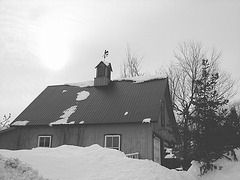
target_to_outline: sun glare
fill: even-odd
[[[38,33],[39,51],[38,50],[41,61],[41,63],[46,67],[52,70],[59,70],[63,68],[66,65],[70,58],[70,34],[71,36],[69,29],[70,27],[65,23],[57,18],[43,18],[45,19],[41,19],[41,20]]]

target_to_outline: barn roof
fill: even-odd
[[[161,79],[154,79],[138,83],[128,79],[111,81],[107,86],[93,87],[95,86],[88,86],[64,85],[48,86],[31,104],[13,121],[12,126],[19,125],[42,125],[67,124],[92,124],[115,123],[142,123],[143,120],[147,118],[151,118],[151,122],[157,122],[160,111],[159,109],[161,101],[164,97],[166,89],[168,85],[166,77]]]

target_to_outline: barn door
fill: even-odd
[[[153,144],[154,150],[154,162],[161,164],[161,142],[160,138],[154,137],[153,143],[154,145]]]

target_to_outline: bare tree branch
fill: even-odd
[[[11,114],[10,112],[8,116],[6,115],[5,114],[3,118],[1,122],[0,120],[0,130],[1,130],[9,128],[10,118],[11,118]]]
[[[123,61],[123,64],[121,68],[121,77],[124,78],[129,77],[140,76],[144,74],[140,72],[141,70],[141,64],[144,57],[140,57],[135,53],[137,52],[133,53],[132,52],[129,46],[127,46],[126,52],[126,56]]]

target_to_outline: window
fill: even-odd
[[[161,126],[165,126],[165,106],[164,101],[161,101]]]
[[[52,140],[51,136],[39,136],[38,139],[38,147],[51,147],[51,138]]]
[[[110,148],[118,150],[120,150],[120,135],[105,135],[105,145],[103,146]]]

